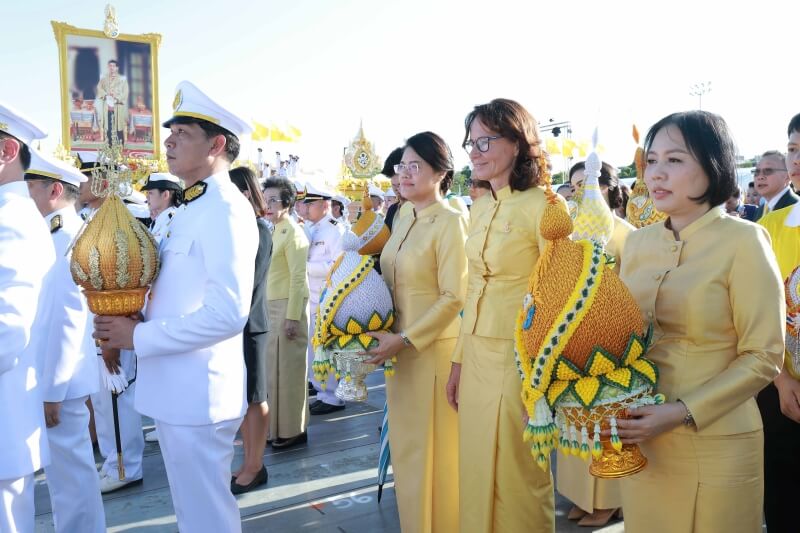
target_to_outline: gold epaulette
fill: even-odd
[[[63,227],[63,221],[61,215],[55,215],[50,222],[50,230],[51,234],[56,232]]]
[[[202,196],[206,191],[208,185],[205,181],[200,181],[194,185],[184,190],[184,203],[188,204]]]

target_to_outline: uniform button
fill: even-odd
[[[672,245],[670,249],[673,253],[674,252],[678,251],[678,246],[676,245]]]
[[[654,275],[654,280],[658,281],[662,279],[662,274],[658,274]]]
[[[654,318],[653,317],[653,312],[649,311],[647,313],[647,317],[650,319]]]

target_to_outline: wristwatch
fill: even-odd
[[[688,407],[682,400],[678,399],[677,402],[681,403],[686,410],[686,414],[682,422],[684,426],[691,427],[696,427],[695,421],[691,412]]]
[[[400,336],[406,346],[413,346],[412,342],[409,339],[405,334],[404,332],[400,332],[398,335]]]

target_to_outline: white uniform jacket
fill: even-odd
[[[37,353],[49,318],[50,308],[47,292],[55,259],[53,243],[44,220],[29,195],[27,185],[21,181],[0,185],[0,479],[9,480],[29,475],[50,462],[44,426],[42,398],[37,381]]]
[[[177,213],[183,207],[178,207],[170,206],[161,212],[152,223],[149,229],[156,242],[160,243],[164,236],[165,236],[171,225],[172,220]]]
[[[44,402],[57,402],[80,398],[97,392],[99,388],[99,377],[95,342],[92,336],[93,329],[92,316],[88,310],[88,305],[80,289],[74,282],[70,272],[70,257],[66,252],[83,225],[83,221],[70,205],[49,215],[45,219],[50,228],[56,254],[51,301],[55,310],[48,325],[46,341],[40,349],[39,357],[42,361],[42,393]],[[60,221],[60,228],[51,223],[57,216]]]
[[[160,245],[161,270],[151,290],[144,321],[135,327],[134,347],[138,360],[137,390],[135,404],[138,411],[157,420],[176,425],[206,425],[241,417],[245,409],[245,377],[242,332],[249,315],[254,278],[255,259],[259,241],[256,218],[248,201],[230,180],[228,172],[205,178],[206,190],[175,215]]]
[[[316,223],[310,224],[309,253],[308,252],[307,274],[309,286],[309,301],[313,312],[318,306],[321,292],[331,267],[342,252],[342,239],[345,229],[336,219],[327,216]]]

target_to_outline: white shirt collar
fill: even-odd
[[[766,202],[769,208],[770,212],[774,211],[776,203],[790,190],[790,186],[788,186],[785,188],[770,200]]]
[[[784,222],[784,225],[788,227],[796,227],[800,226],[800,202],[793,205]]]

